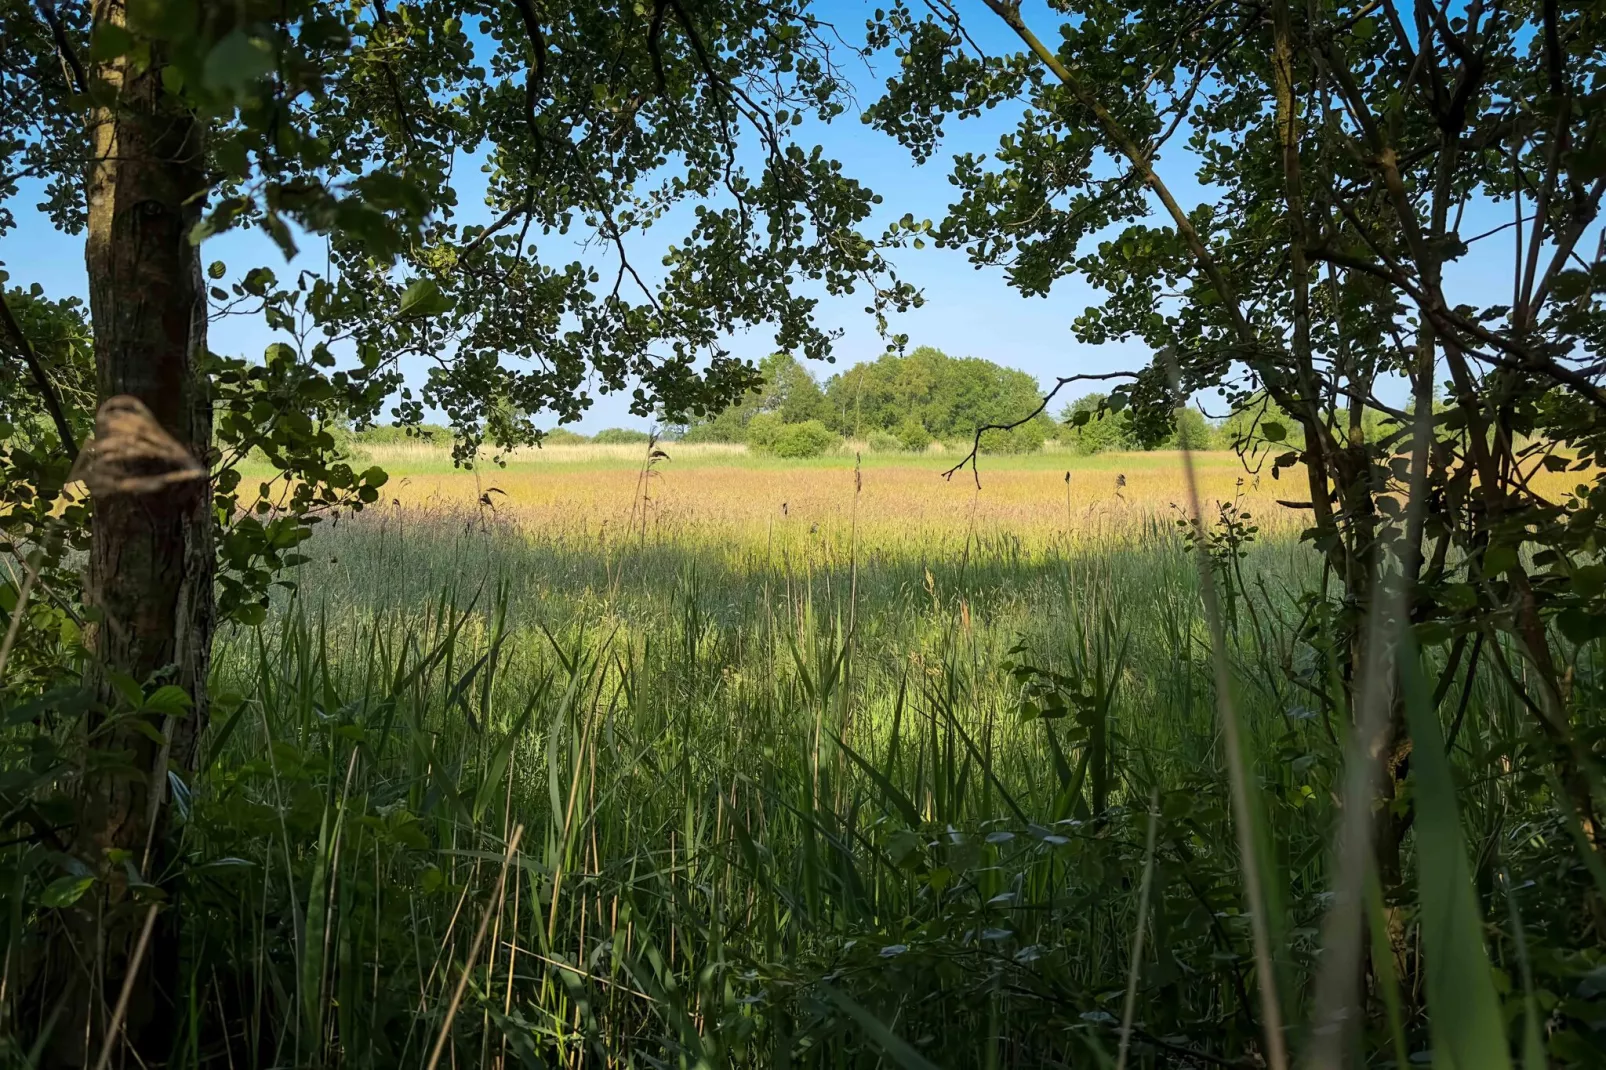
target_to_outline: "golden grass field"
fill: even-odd
[[[689,536],[748,544],[801,530],[835,539],[848,536],[856,523],[860,544],[868,547],[941,541],[970,532],[983,537],[1006,534],[1031,547],[1050,541],[1108,542],[1185,517],[1188,500],[1181,453],[1167,451],[1082,457],[1067,452],[981,458],[980,487],[969,468],[945,480],[941,474],[960,459],[960,453],[863,454],[857,465],[852,452],[806,461],[784,461],[748,454],[742,446],[667,444],[666,455],[644,473],[645,449],[639,446],[555,446],[507,457],[505,468],[485,462],[470,470],[454,469],[441,448],[413,444],[369,449],[363,457],[392,473],[386,492],[393,506],[452,511],[478,506],[497,519],[554,535],[627,538]],[[1247,472],[1236,454],[1218,452],[1193,455],[1205,517],[1215,517],[1217,503],[1236,500],[1267,533],[1299,530],[1309,514],[1277,503],[1302,496],[1297,477],[1277,481]]]

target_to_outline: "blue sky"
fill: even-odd
[[[999,270],[975,270],[960,252],[929,247],[895,254],[899,274],[925,292],[925,307],[895,318],[892,329],[909,335],[910,345],[934,345],[954,355],[977,356],[1022,369],[1046,382],[1059,375],[1137,367],[1148,357],[1136,346],[1087,347],[1075,342],[1068,325],[1098,294],[1075,276],[1062,280],[1047,298],[1025,298],[1007,286]],[[918,167],[893,140],[863,125],[855,108],[831,125],[805,125],[799,137],[817,141],[855,176],[886,197],[872,231],[908,212],[918,218],[940,219],[954,189],[946,179],[953,151],[988,151],[1013,120],[1002,110],[965,124],[948,122],[948,141],[928,164]],[[82,239],[56,233],[43,216],[29,211],[37,192],[26,188],[13,204],[19,226],[0,241],[0,258],[14,286],[40,282],[51,296],[86,295]],[[885,347],[859,296],[823,300],[818,314],[822,325],[843,331],[836,349],[838,367],[877,357]],[[1492,287],[1509,286],[1510,245],[1503,235],[1451,272],[1452,293],[1469,302],[1499,301]],[[235,232],[209,241],[203,251],[204,260],[222,259],[238,270],[258,262],[279,268],[284,258],[260,232]],[[273,337],[259,321],[241,318],[213,323],[210,345],[217,352],[258,355]],[[577,429],[592,432],[608,426],[642,424],[628,415],[626,396],[600,396]],[[874,100],[896,60],[884,55],[869,68],[856,61],[847,67],[861,106]],[[1188,156],[1175,150],[1158,167],[1181,201],[1191,203],[1201,196]],[[857,38],[874,5],[856,0],[826,0],[825,10],[850,42]],[[478,178],[473,160],[458,165],[464,222],[488,222],[493,213],[477,203]],[[992,51],[1014,50],[1017,42],[980,3],[974,3],[974,21],[980,41]],[[730,340],[732,352],[757,361],[772,349],[768,335],[761,331]],[[1052,17],[1040,4],[1027,7],[1027,17],[1047,31]],[[309,240],[300,260],[318,267],[317,243]],[[1463,234],[1486,229],[1468,218]],[[1500,222],[1509,217],[1509,206],[1498,210]],[[1491,215],[1496,209],[1488,207],[1471,215]],[[822,379],[834,369],[816,367]],[[651,259],[637,252],[638,264]]]

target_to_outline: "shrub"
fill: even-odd
[[[679,441],[690,444],[711,443],[739,443],[746,440],[746,427],[734,419],[727,419],[729,410],[718,419],[706,422],[690,423],[678,437]]]
[[[542,445],[575,445],[590,441],[586,436],[566,428],[558,427],[544,432],[542,438]]]
[[[378,424],[353,432],[351,438],[359,445],[390,445],[414,441],[421,441],[446,446],[451,444],[453,436],[450,428],[439,425],[426,423],[413,426],[389,424]]]
[[[839,437],[828,429],[818,419],[798,423],[781,425],[768,450],[778,457],[793,459],[819,456],[835,446],[840,441]]]
[[[615,428],[608,428],[598,432],[593,436],[592,441],[597,444],[607,445],[634,444],[646,443],[649,439],[648,433],[637,429]]]
[[[1062,423],[1057,429],[1058,437],[1082,455],[1092,455],[1108,451],[1128,450],[1134,448],[1136,444],[1132,429],[1131,413],[1123,409],[1114,411],[1108,407],[1110,399],[1108,394],[1094,393],[1079,398],[1061,412]]]
[[[868,451],[876,453],[901,452],[906,449],[905,443],[896,435],[880,430],[870,432],[866,444]]]
[[[916,452],[924,450],[931,444],[934,438],[921,421],[913,416],[907,416],[895,429],[894,434],[901,441],[903,448]]]
[[[746,427],[745,440],[750,448],[759,452],[770,452],[782,427],[780,417],[772,413],[758,413],[751,417]]]

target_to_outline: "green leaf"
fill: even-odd
[[[1419,643],[1425,645],[1440,645],[1450,641],[1455,633],[1449,624],[1441,620],[1428,620],[1414,626],[1416,637]]]
[[[50,908],[64,908],[77,902],[88,890],[93,885],[95,878],[91,876],[63,876],[51,882],[42,892],[40,901],[43,906]]]
[[[166,746],[170,740],[150,722],[142,717],[133,717],[128,722],[131,727],[140,734],[159,746]]]
[[[144,700],[143,710],[174,716],[182,716],[194,707],[193,701],[187,692],[175,685],[163,685]]]
[[[1280,442],[1285,440],[1287,436],[1287,428],[1282,424],[1275,421],[1266,421],[1261,424],[1261,432],[1265,439],[1271,442]]]
[[[412,316],[428,317],[446,311],[452,307],[452,302],[441,291],[438,285],[431,279],[424,278],[415,280],[406,288],[401,299],[399,314],[405,317]]]
[[[127,11],[129,25],[150,36],[161,38],[174,45],[185,43],[194,36],[197,11],[196,0],[129,0]]]
[[[141,708],[144,701],[143,691],[138,682],[126,674],[114,672],[108,675],[108,681],[125,703],[135,709]]]
[[[92,60],[104,62],[126,55],[134,48],[134,37],[125,27],[111,22],[103,22],[96,26],[91,38],[89,53]]]
[[[1594,598],[1606,590],[1606,565],[1598,564],[1592,564],[1577,567],[1570,578],[1573,592],[1583,598]]]
[[[1517,563],[1518,555],[1515,548],[1503,545],[1491,545],[1484,553],[1482,566],[1484,574],[1489,577],[1494,577],[1499,575],[1512,567]]]
[[[1606,175],[1606,139],[1592,138],[1587,141],[1585,147],[1570,154],[1571,158],[1570,162],[1574,176],[1585,181],[1596,179]]]
[[[265,621],[267,612],[265,607],[255,604],[251,604],[240,607],[233,615],[239,623],[252,627],[260,625]]]
[[[1582,644],[1606,636],[1606,618],[1599,614],[1578,608],[1570,608],[1557,615],[1557,625],[1566,638],[1576,644]]]
[[[250,36],[237,28],[221,39],[208,54],[204,66],[203,75],[207,86],[232,95],[240,93],[257,79],[271,72],[275,66],[275,56],[272,44],[266,40]]]

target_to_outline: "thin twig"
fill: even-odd
[[[160,908],[160,903],[153,903],[148,912],[134,951],[126,972],[123,985],[113,1011],[112,1017],[95,1070],[106,1070],[110,1061],[115,1041],[122,1028],[132,990]]]

